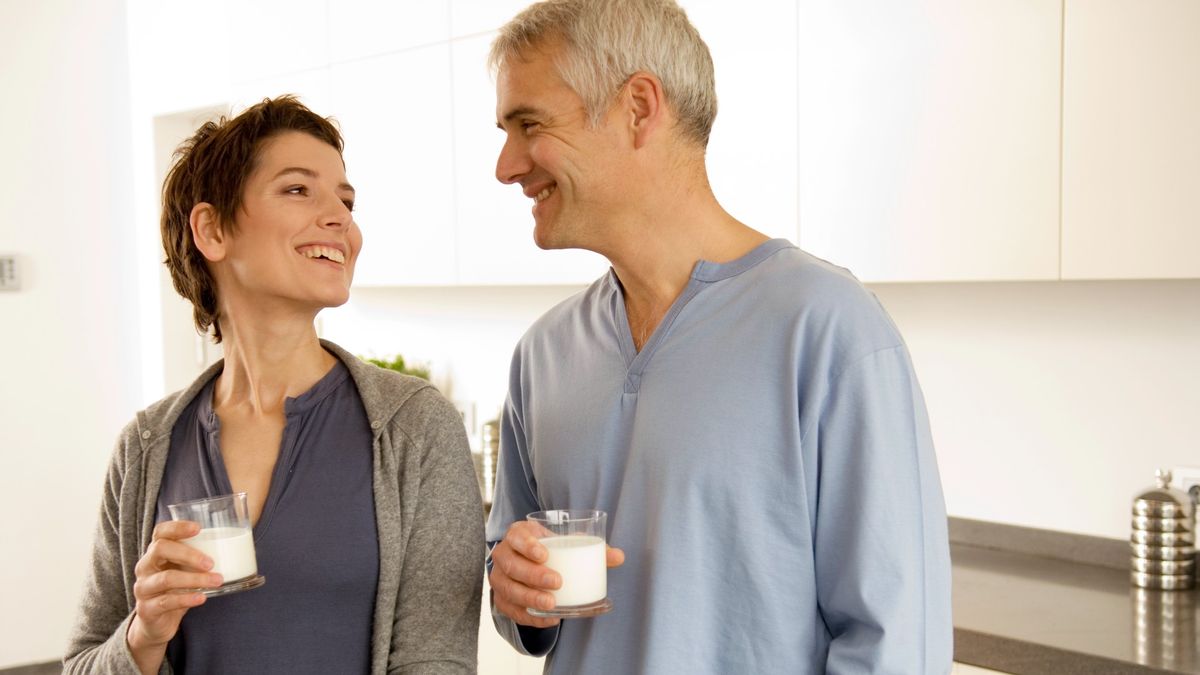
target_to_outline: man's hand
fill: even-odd
[[[561,576],[544,565],[549,553],[538,539],[541,530],[535,523],[520,521],[511,525],[502,541],[493,548],[492,555],[493,565],[489,580],[494,596],[495,607],[503,614],[521,625],[542,628],[553,627],[559,623],[560,619],[536,617],[528,613],[529,608],[548,610],[555,606],[554,598],[550,591],[561,587]],[[606,564],[611,568],[623,564],[625,554],[619,549],[608,547]]]

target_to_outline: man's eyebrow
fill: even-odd
[[[314,178],[318,178],[317,173],[310,169],[303,167],[286,167],[277,173],[272,179],[273,180],[290,173],[298,173],[307,177]],[[342,183],[338,185],[338,189],[346,190],[350,192],[356,192],[352,185],[346,183]]]
[[[541,111],[535,108],[527,106],[523,106],[513,109],[504,115],[502,122],[497,121],[497,128],[504,130],[506,124],[510,123],[515,118],[525,116],[537,116],[541,115]]]

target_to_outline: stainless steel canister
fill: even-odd
[[[1134,498],[1131,525],[1131,580],[1133,585],[1143,588],[1170,590],[1183,590],[1193,588],[1195,581],[1195,522],[1193,502],[1189,494],[1170,486],[1171,474],[1170,470],[1160,469],[1156,471],[1156,485]]]
[[[499,449],[499,420],[491,420],[483,424],[481,449],[477,459],[476,469],[482,500],[486,509],[490,510],[493,500]]]

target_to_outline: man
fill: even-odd
[[[753,230],[721,209],[707,183],[704,151],[716,109],[711,59],[698,34],[672,0],[553,0],[530,6],[502,29],[491,50],[497,77],[497,119],[506,137],[495,172],[534,201],[535,240],[541,248],[585,248],[606,256],[611,272],[540,318],[517,345],[503,419],[498,485],[487,533],[493,545],[490,577],[497,628],[520,652],[547,656],[550,673],[947,673],[951,662],[950,573],[944,505],[922,397],[900,335],[875,299],[849,273]],[[542,564],[548,555],[523,517],[547,509],[594,508],[609,512],[609,582],[613,611],[595,618],[552,620],[530,616],[528,608],[551,608],[560,577]]]

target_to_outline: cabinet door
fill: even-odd
[[[329,60],[326,0],[241,0],[228,3],[229,11],[223,17],[230,27],[230,56],[231,74],[235,81],[248,81],[328,66]],[[194,3],[193,8],[194,13],[202,14],[206,11],[202,3]],[[201,52],[207,52],[203,45],[195,45]]]
[[[1200,278],[1200,4],[1191,0],[1069,0],[1064,9],[1063,278]]]
[[[533,242],[532,201],[523,195],[519,186],[500,184],[495,177],[495,164],[504,140],[504,134],[496,128],[495,85],[485,63],[492,33],[453,41],[454,83],[454,176],[458,245],[458,276],[460,283],[470,285],[539,284],[579,284],[592,282],[607,269],[607,262],[600,255],[580,250],[542,251]]]
[[[378,55],[443,41],[449,39],[449,0],[423,0],[419,2],[381,2],[377,0],[331,0],[328,5],[328,26],[331,61],[337,63],[352,59]]]
[[[767,2],[755,4],[752,12],[743,4],[721,0],[682,0],[682,5],[709,48],[714,62],[718,109],[707,152],[708,175],[716,198],[733,217],[770,236],[797,241],[797,173],[796,2]]]
[[[345,156],[348,178],[357,190],[355,217],[364,235],[364,247],[356,267],[355,286],[442,285],[455,283],[455,243],[452,190],[449,64],[449,44],[445,43],[348,63],[330,67],[331,112],[338,119],[346,141]]]
[[[450,12],[451,34],[454,38],[495,31],[531,4],[531,0],[450,0]]]
[[[799,199],[801,247],[850,269],[866,281],[920,281],[1052,279],[1059,278],[1060,0],[926,0],[898,3],[887,0],[803,1],[799,3]]]
[[[137,111],[160,115],[228,104],[233,56],[230,22],[230,0],[213,0],[200,9],[193,0],[130,0],[127,4],[131,78],[133,106]]]

